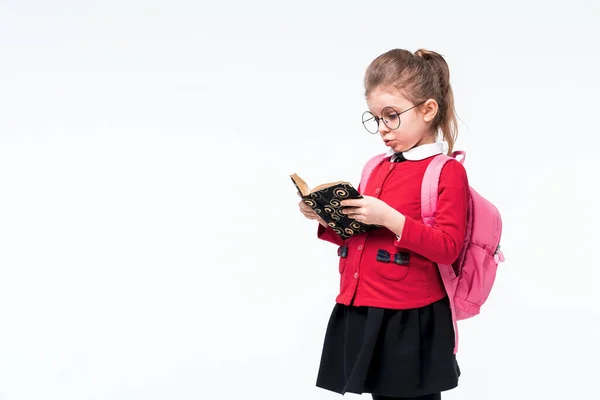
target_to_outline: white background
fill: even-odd
[[[336,247],[316,239],[314,222],[301,218],[289,174],[297,172],[311,185],[343,178],[357,184],[363,160],[385,149],[376,136],[370,136],[359,122],[365,107],[362,78],[369,61],[391,48],[432,49],[446,56],[462,128],[457,147],[467,151],[466,165],[472,186],[498,206],[504,219],[503,246],[507,259],[480,317],[461,323],[461,386],[443,396],[448,400],[597,398],[598,322],[598,239],[597,194],[598,101],[600,57],[597,51],[599,4],[591,1],[418,2],[307,2],[101,1],[4,1],[0,1],[0,400],[165,399],[337,399],[341,396],[314,387],[325,327],[338,289]]]

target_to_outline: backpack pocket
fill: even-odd
[[[462,269],[461,270],[455,296],[459,300],[456,305],[459,310],[471,316],[479,313],[479,309],[487,299],[491,291],[496,275],[498,265],[491,250],[485,247],[480,246],[474,243],[471,243],[466,251]]]

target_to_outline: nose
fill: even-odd
[[[378,122],[378,132],[383,136],[391,131],[388,126],[384,123],[382,119],[379,119]]]

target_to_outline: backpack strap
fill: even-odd
[[[429,164],[424,175],[421,192],[421,201],[422,217],[425,224],[433,225],[437,204],[439,181],[442,170],[446,163],[453,160],[463,163],[466,157],[466,153],[462,151],[457,151],[452,153],[448,156],[443,154],[436,156]],[[450,299],[450,307],[452,318],[455,337],[454,354],[456,354],[458,349],[459,337],[456,310],[454,303],[454,297],[456,293],[456,286],[457,282],[452,265],[444,265],[438,264],[439,272],[447,294]],[[462,160],[455,160],[458,155],[462,156]]]
[[[359,184],[360,192],[363,193],[365,189],[368,180],[372,172],[375,168],[377,166],[387,157],[386,153],[382,153],[375,156],[368,160],[364,167],[361,175],[361,179]]]
[[[457,156],[462,156],[462,158],[460,160],[456,159],[462,164],[464,164],[464,162],[466,158],[466,152],[464,151],[455,151],[450,154],[450,157],[455,158],[455,160]]]
[[[466,157],[466,153],[463,151],[456,151],[449,156],[441,154],[435,157],[428,166],[424,175],[421,190],[421,212],[423,221],[429,225],[433,225],[435,213],[437,205],[438,191],[439,181],[442,169],[448,161],[455,160],[457,155],[462,155],[462,159],[456,161],[463,163]]]

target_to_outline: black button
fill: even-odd
[[[377,261],[389,263],[391,259],[390,254],[388,251],[381,249],[379,249],[377,254],[376,259]]]
[[[394,255],[394,263],[395,263],[399,265],[404,265],[409,263],[410,258],[410,254],[406,252],[401,252]]]

